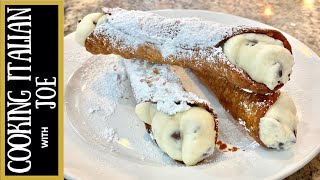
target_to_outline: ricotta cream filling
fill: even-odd
[[[259,129],[260,127],[259,135],[261,140],[266,146],[270,148],[281,149],[289,149],[292,145],[296,143],[296,131],[298,122],[297,111],[293,101],[287,93],[282,92],[278,99],[269,109],[264,116],[260,120]]]
[[[76,42],[80,44],[81,46],[85,46],[85,42],[87,37],[89,36],[91,32],[93,32],[96,27],[97,26],[103,23],[106,19],[106,15],[105,15],[102,13],[93,13],[86,15],[79,23],[77,26],[77,28],[75,34],[75,38]]]
[[[269,89],[273,90],[278,84],[285,83],[289,80],[289,76],[292,72],[292,68],[294,64],[293,57],[289,50],[285,49],[282,42],[273,38],[263,34],[245,33],[233,37],[227,40],[223,45],[223,49],[224,53],[229,60],[234,64],[238,66],[244,70],[252,79],[258,82],[266,85]]]
[[[187,165],[194,165],[208,156],[214,151],[216,135],[214,120],[211,114],[203,108],[197,107],[191,107],[188,111],[180,112],[172,116],[170,116],[157,110],[155,105],[149,102],[145,103],[141,103],[136,106],[136,113],[140,119],[146,123],[151,125],[152,131],[155,139],[160,148],[172,158],[176,160],[182,161]]]

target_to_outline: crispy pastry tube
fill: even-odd
[[[162,65],[149,63],[141,60],[124,60],[124,62],[134,95],[137,101],[136,112],[139,118],[147,124],[151,126],[151,130],[156,141],[160,148],[172,158],[176,160],[182,161],[187,165],[194,165],[213,153],[217,138],[217,133],[218,129],[217,122],[217,117],[213,110],[209,105],[207,101],[200,98],[195,94],[186,91],[180,81],[176,74],[172,71],[168,65]]]
[[[113,53],[129,59],[134,58],[142,59],[155,63],[176,65],[190,68],[197,71],[207,72],[209,74],[217,74],[226,79],[238,87],[262,94],[270,93],[275,91],[281,87],[287,82],[292,71],[293,61],[293,57],[291,53],[291,46],[282,33],[276,30],[244,26],[231,26],[219,24],[209,21],[202,20],[197,18],[167,18],[151,13],[136,11],[129,11],[118,8],[113,9],[103,8],[105,14],[98,19],[93,19],[92,24],[97,24],[96,29],[89,28],[85,31],[82,26],[89,27],[88,21],[81,22],[78,26],[79,30],[78,42],[86,47],[88,51],[94,54],[109,54]]]
[[[247,131],[258,143],[267,148],[284,149],[290,148],[296,141],[296,133],[298,118],[297,120],[296,109],[294,103],[287,93],[278,91],[274,93],[265,95],[247,92],[238,88],[225,79],[217,76],[209,76],[203,72],[194,72],[199,79],[213,92],[223,106],[240,124],[244,126]]]

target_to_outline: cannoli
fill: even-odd
[[[134,95],[138,104],[135,109],[137,116],[145,123],[150,126],[153,136],[159,147],[173,159],[184,162],[187,165],[194,165],[213,153],[217,139],[217,134],[218,128],[216,115],[206,100],[199,98],[196,94],[186,91],[175,73],[166,65],[153,64],[140,60],[124,60],[124,62]]]
[[[267,95],[252,93],[238,88],[225,79],[217,76],[209,76],[202,72],[194,72],[199,79],[213,92],[221,104],[233,117],[236,120],[242,125],[243,125],[249,134],[251,136],[261,145],[268,148],[283,149],[289,149],[296,141],[297,125],[298,121],[296,108],[293,101],[287,93],[278,91]]]
[[[91,24],[87,26],[88,21],[80,22],[77,29],[76,34],[82,34],[77,37],[77,41],[81,44],[85,46],[86,50],[94,54],[109,54],[113,53],[129,59],[134,58],[143,59],[153,63],[176,65],[211,74],[216,74],[225,78],[233,84],[240,88],[245,89],[262,94],[271,93],[277,90],[285,84],[289,79],[292,69],[294,63],[290,44],[281,32],[271,29],[264,29],[256,27],[223,25],[209,21],[202,20],[198,18],[167,18],[151,13],[139,11],[129,11],[118,8],[111,9],[107,8],[103,8],[104,15],[98,19],[92,18]],[[92,30],[91,25],[96,22],[98,26]]]

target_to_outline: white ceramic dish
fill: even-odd
[[[116,62],[106,63],[105,56],[93,56],[87,52],[74,41],[74,33],[65,37],[65,119],[64,166],[66,179],[178,179],[193,179],[197,178],[204,179],[278,179],[283,178],[293,173],[306,164],[319,153],[320,147],[320,111],[316,111],[320,104],[320,73],[316,71],[320,69],[320,58],[305,45],[289,35],[285,34],[292,46],[296,64],[295,64],[291,80],[284,88],[291,95],[295,102],[301,118],[298,128],[298,140],[296,145],[288,151],[282,151],[268,150],[261,147],[250,138],[232,119],[221,107],[213,96],[191,75],[191,79],[199,88],[214,106],[219,116],[221,127],[220,138],[242,149],[233,153],[224,153],[216,152],[211,158],[200,165],[192,167],[186,167],[173,161],[160,151],[146,133],[143,123],[139,121],[134,113],[135,102],[126,79],[120,89],[127,91],[123,94],[117,94],[116,99],[121,96],[120,100],[108,99],[112,88],[120,88],[107,81],[114,77],[109,68],[115,66],[120,68],[119,73],[124,74],[120,67]],[[228,24],[244,24],[265,27],[270,27],[261,23],[239,17],[226,14],[205,11],[191,10],[162,10],[153,12],[170,17],[198,17]],[[118,139],[112,134],[114,128]],[[105,85],[104,89],[98,88]]]

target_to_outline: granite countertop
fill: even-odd
[[[206,10],[231,14],[255,20],[275,27],[291,35],[311,48],[316,54],[320,55],[320,0],[300,0],[280,1],[276,0],[244,1],[240,0],[224,1],[220,1],[212,0],[208,1],[204,0],[137,0],[133,1],[129,0],[65,0],[65,26],[64,24],[65,35],[75,31],[77,21],[87,14],[94,12],[99,12],[102,6],[109,7],[119,7],[127,9],[144,10],[169,9],[197,9]],[[298,171],[287,178],[288,180],[299,179],[320,179],[320,153],[314,159]]]

